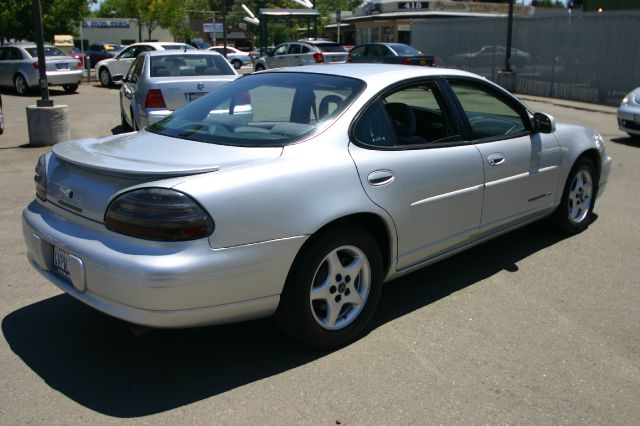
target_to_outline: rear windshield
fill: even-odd
[[[178,110],[158,123],[147,127],[146,131],[176,138],[209,143],[237,146],[283,146],[308,137],[331,123],[359,94],[366,87],[363,81],[351,78],[320,74],[276,72],[249,75],[234,81]]]
[[[59,49],[55,47],[48,47],[44,46],[44,52],[46,57],[53,56],[68,56],[68,55]],[[37,58],[38,55],[36,46],[32,48],[26,48],[27,52],[34,58]]]
[[[315,44],[315,45],[320,51],[325,52],[346,52],[343,46],[338,44],[330,43],[326,43],[328,44]]]
[[[212,54],[203,54],[201,55],[177,55],[155,56],[151,56],[151,62],[150,77],[156,77],[189,76],[216,75],[235,75],[234,71],[224,57]]]
[[[192,49],[196,49],[192,46],[188,45],[180,45],[173,44],[169,45],[160,45],[166,50],[177,50],[184,49],[186,48],[187,50]]]
[[[390,47],[399,55],[421,55],[422,53],[416,49],[410,46],[401,44],[397,44],[395,45],[391,45]]]

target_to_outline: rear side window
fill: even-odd
[[[394,51],[399,55],[419,55],[422,53],[416,49],[412,47],[407,45],[397,44],[398,45],[393,45],[391,46]]]

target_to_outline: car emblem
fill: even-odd
[[[197,86],[197,90],[204,90],[205,87],[204,83],[198,83]]]

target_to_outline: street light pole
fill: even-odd
[[[49,97],[48,83],[46,75],[46,64],[44,50],[44,41],[42,24],[40,0],[33,0],[33,11],[36,36],[39,76],[39,86],[42,99],[37,100],[37,107],[54,107],[54,102]]]

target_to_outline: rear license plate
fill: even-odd
[[[420,65],[426,65],[426,60],[424,59],[420,59],[419,62]]]
[[[205,92],[197,92],[195,93],[189,93],[188,96],[188,101],[191,102],[200,98],[208,94]]]
[[[69,65],[65,63],[66,64],[56,64],[57,69],[60,70],[64,70],[69,69]]]
[[[70,278],[68,267],[68,253],[56,246],[54,246],[53,255],[53,265],[56,272],[64,277],[68,279]]]

